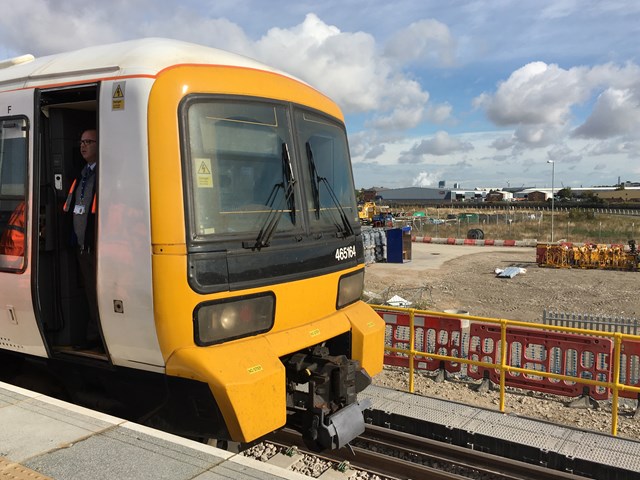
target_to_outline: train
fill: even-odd
[[[7,381],[22,379],[50,393],[96,409],[122,415],[149,426],[203,441],[251,443],[287,425],[300,431],[308,444],[318,449],[342,448],[364,429],[364,404],[356,397],[383,367],[385,322],[361,299],[364,281],[364,257],[344,115],[333,100],[298,78],[246,57],[221,50],[170,39],[145,38],[40,57],[23,55],[0,62],[0,236],[11,239],[12,248],[0,244],[0,304],[5,311],[0,320],[0,379]],[[80,275],[72,215],[63,206],[84,163],[79,146],[81,134],[94,128],[97,142],[93,232],[95,273],[89,280]],[[98,313],[99,344],[81,346],[92,306]],[[86,293],[94,285],[96,306]]]

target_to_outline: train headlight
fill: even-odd
[[[359,271],[342,276],[339,281],[336,308],[341,308],[357,301],[361,298],[364,286],[364,270],[359,270]]]
[[[242,296],[215,302],[200,304],[194,312],[194,335],[196,344],[203,346],[209,345],[266,332],[273,327],[275,312],[275,297],[273,293],[269,292],[256,295]]]

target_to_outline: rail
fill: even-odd
[[[521,461],[490,454],[484,451],[459,446],[381,427],[368,424],[364,433],[354,441],[354,447],[371,453],[371,457],[386,455],[404,459],[412,459],[424,465],[432,467],[437,466],[439,470],[444,470],[456,472],[465,478],[482,478],[520,480],[577,480],[585,477]],[[407,478],[421,478],[416,476]]]
[[[282,429],[267,436],[266,441],[285,449],[295,446],[298,453],[310,454],[325,460],[388,478],[399,479],[460,480],[471,478],[481,478],[495,480],[584,480],[586,477],[527,462],[494,455],[483,451],[451,444],[373,425],[367,425],[364,433],[351,442],[350,447],[318,454],[307,449],[299,433],[288,429]],[[348,478],[362,478],[351,474]],[[329,478],[339,478],[337,474]]]
[[[432,359],[452,365],[464,364],[482,369],[493,369],[499,371],[499,411],[505,412],[506,375],[510,374],[530,378],[542,378],[552,381],[596,387],[601,392],[612,391],[612,416],[611,435],[617,435],[619,398],[621,392],[638,396],[640,387],[621,383],[620,378],[623,355],[622,346],[624,341],[630,342],[636,350],[640,349],[640,336],[625,334],[617,332],[606,332],[525,322],[468,315],[455,314],[377,305],[371,305],[383,319],[385,312],[395,312],[409,316],[409,331],[408,348],[401,348],[385,345],[386,352],[408,356],[409,380],[409,392],[414,393],[415,364],[416,359]],[[554,373],[540,363],[532,363],[534,369],[511,365],[507,360],[507,353],[511,350],[507,338],[519,332],[512,327],[521,327],[538,331],[546,336],[550,332],[557,332],[575,335],[576,341],[583,341],[587,336],[605,338],[612,342],[612,349],[604,355],[610,357],[611,361],[605,359],[600,361],[606,362],[607,370],[606,380],[600,380],[584,377],[589,376],[597,378],[602,372],[579,372],[583,376]],[[441,324],[447,321],[469,322],[470,325],[483,326],[490,325],[499,326],[499,340],[496,352],[499,362],[489,362],[468,358],[471,351],[465,356],[460,348],[460,355],[446,355],[416,349],[416,315],[420,316],[422,323],[429,316],[439,320]],[[630,373],[627,365],[625,373],[630,384]],[[455,332],[456,326],[445,333],[450,336]],[[628,360],[628,355],[635,349],[629,348],[624,357]],[[527,384],[518,384],[518,388],[527,388]]]
[[[310,455],[325,462],[334,463],[338,471],[345,467],[345,469],[356,469],[359,473],[366,472],[375,477],[380,478],[399,480],[423,479],[438,480],[463,480],[470,477],[465,477],[446,471],[399,458],[392,457],[381,452],[355,446],[350,444],[349,448],[344,448],[320,453],[313,451],[306,446],[299,432],[286,428],[273,432],[266,436],[265,440],[287,451],[295,446],[295,452],[305,455]],[[319,478],[363,478],[352,474],[342,475],[335,474],[325,477],[323,473]],[[362,440],[355,440],[362,445]]]

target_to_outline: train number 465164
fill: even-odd
[[[335,252],[335,259],[339,261],[350,259],[356,257],[356,245],[351,245],[353,246],[343,247],[337,248]]]

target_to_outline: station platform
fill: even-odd
[[[359,400],[370,399],[373,405],[365,413],[366,421],[372,424],[485,452],[591,478],[612,480],[640,478],[640,442],[590,431],[570,428],[547,422],[418,395],[371,385],[358,395]]]
[[[115,479],[122,480],[169,479],[173,480],[266,479],[270,480],[287,479],[303,480],[310,478],[304,475],[210,446],[159,431],[0,382],[0,478],[18,480],[80,480]]]

